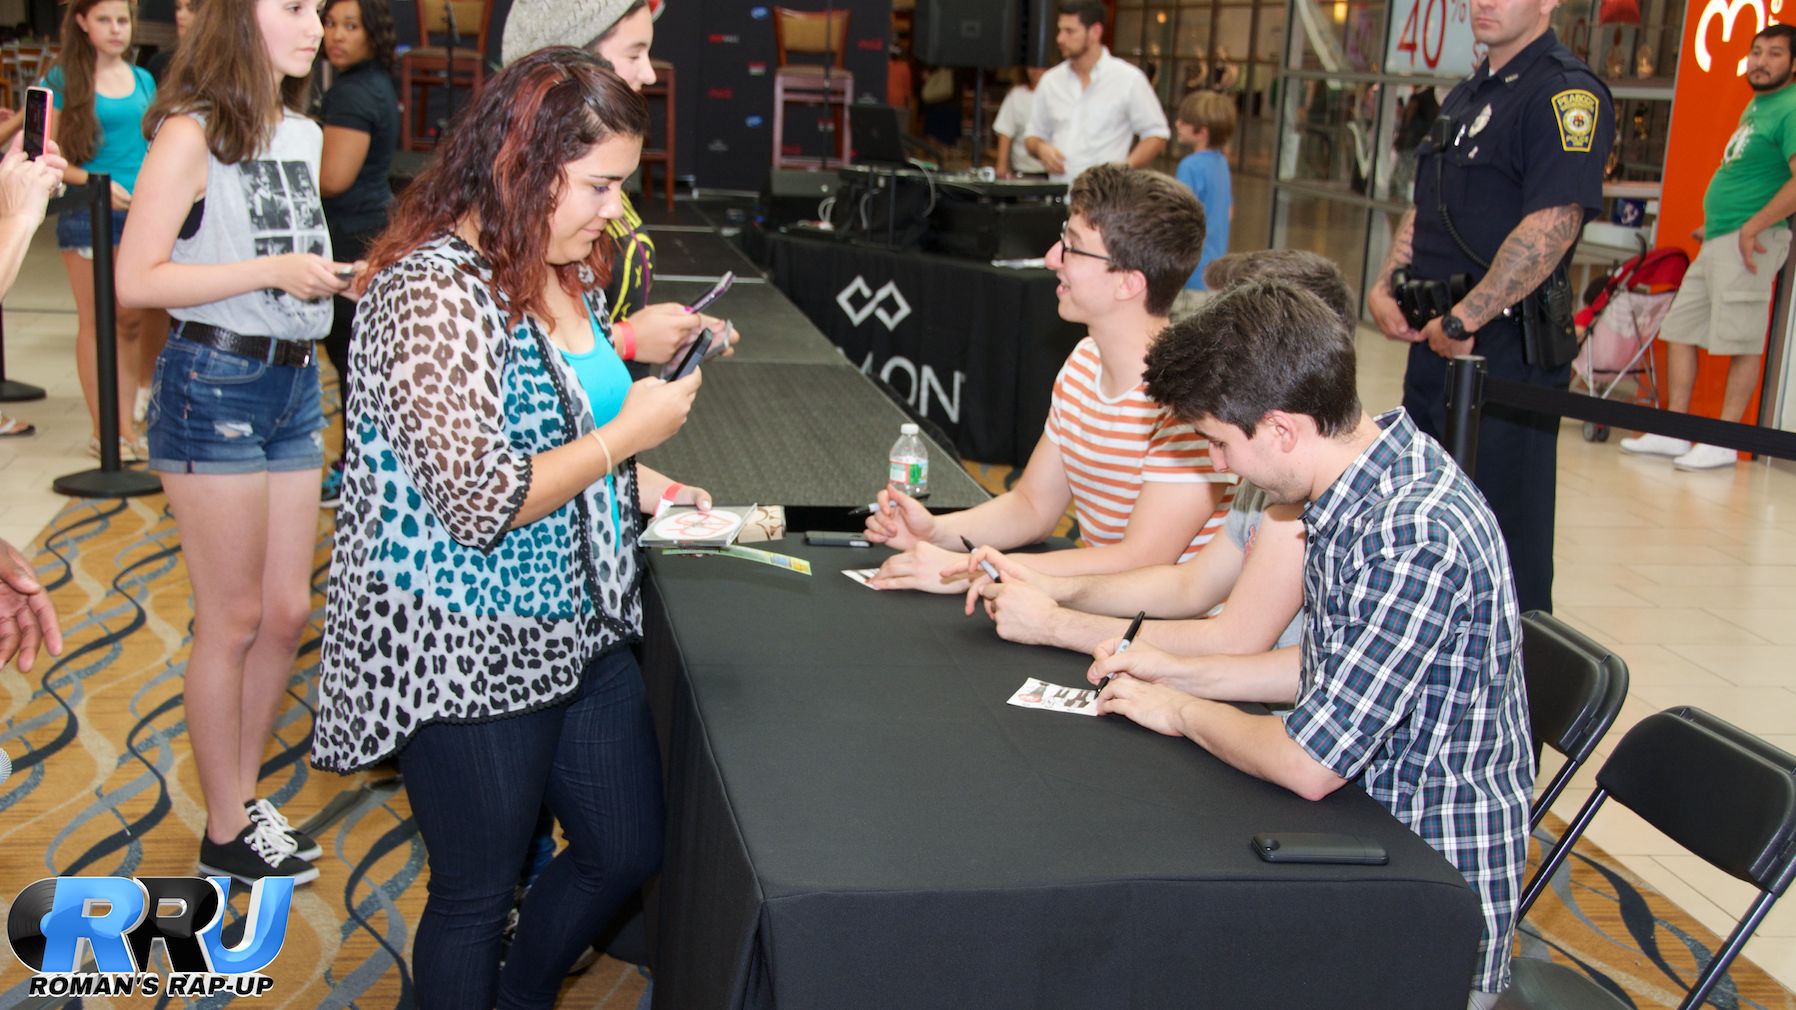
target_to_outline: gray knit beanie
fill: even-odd
[[[553,45],[587,46],[611,28],[635,4],[637,0],[515,0],[505,22],[501,47],[501,62],[508,64],[537,49]]]

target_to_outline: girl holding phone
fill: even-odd
[[[52,120],[53,135],[69,165],[63,176],[67,186],[85,186],[91,174],[109,174],[112,238],[117,248],[147,147],[140,124],[157,91],[151,74],[127,61],[136,14],[135,4],[126,0],[74,0],[64,14],[59,58],[40,84],[52,92],[56,113]],[[98,361],[94,293],[92,218],[86,206],[59,214],[56,232],[59,248],[77,310],[76,358],[78,375],[92,426],[88,452],[99,457]],[[129,422],[140,381],[140,339],[145,315],[120,303],[115,312],[121,460],[134,463],[143,460],[143,447]],[[25,122],[22,116],[9,122],[5,136]]]
[[[313,880],[319,847],[256,794],[259,769],[311,610],[310,574],[317,532],[315,496],[322,465],[322,417],[314,343],[329,331],[332,297],[351,285],[338,271],[353,266],[333,262],[319,194],[320,128],[300,113],[323,32],[312,0],[204,0],[143,125],[153,142],[139,178],[138,199],[119,254],[119,293],[125,304],[167,308],[176,322],[157,365],[148,417],[149,466],[160,474],[178,527],[195,599],[194,632],[184,691],[188,726],[207,810],[200,869],[248,880],[273,875]]]

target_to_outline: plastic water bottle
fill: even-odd
[[[890,450],[888,482],[898,490],[912,497],[917,497],[927,492],[929,463],[927,449],[919,434],[918,426],[912,422],[901,426],[901,435]]]

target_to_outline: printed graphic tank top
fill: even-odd
[[[197,230],[185,226],[173,249],[172,261],[187,264],[222,264],[294,252],[312,252],[329,259],[332,253],[317,182],[322,146],[322,129],[312,121],[288,109],[267,147],[254,159],[227,165],[208,152],[206,192]],[[269,287],[202,305],[168,310],[174,319],[208,324],[239,333],[291,340],[318,340],[327,334],[333,313],[330,297],[304,301],[278,289]]]

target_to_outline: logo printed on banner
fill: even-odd
[[[1711,22],[1721,18],[1721,42],[1730,42],[1734,36],[1737,22],[1744,11],[1751,10],[1755,16],[1754,25],[1741,33],[1749,39],[1773,23],[1771,17],[1767,12],[1764,0],[1709,0],[1701,12],[1695,35],[1695,58],[1700,69],[1706,73],[1712,69],[1713,57],[1709,48],[1709,35]],[[1747,71],[1748,55],[1742,55],[1736,65],[1735,76],[1743,76]]]
[[[744,123],[747,128],[759,128],[764,124],[765,120],[761,115],[756,114],[745,117]]]
[[[278,956],[286,939],[294,885],[290,878],[270,877],[257,881],[251,889],[243,939],[233,948],[222,938],[231,877],[65,877],[42,878],[21,891],[7,915],[7,936],[14,955],[35,973],[27,983],[28,998],[62,998],[92,995],[131,996],[262,997],[273,989],[273,980],[258,973]],[[160,943],[169,971],[166,981],[149,970],[155,946]],[[84,967],[90,955],[94,967]]]
[[[707,144],[707,150],[714,153],[725,153],[730,150],[729,146],[723,139],[719,138],[713,140]]]
[[[900,387],[894,376],[902,372],[908,379],[904,394],[905,402],[925,417],[937,416],[931,411],[932,399],[940,405],[942,414],[949,424],[959,424],[961,397],[966,378],[965,373],[959,370],[952,371],[952,395],[944,386],[939,375],[932,366],[926,363],[919,366],[903,356],[893,355],[879,370],[878,377],[897,391]],[[865,374],[874,375],[874,360],[872,352],[868,352],[859,369]]]
[[[749,11],[751,19],[758,20],[765,20],[770,16],[769,8],[765,6],[753,6]]]
[[[736,45],[740,43],[740,38],[738,35],[729,33],[712,33],[707,36],[707,41],[712,44],[721,44]]]
[[[752,61],[747,64],[747,71],[750,76],[765,76],[768,69],[768,64],[763,61]]]
[[[728,87],[713,87],[706,90],[706,97],[719,100],[732,100],[734,97],[733,89]]]
[[[870,287],[862,276],[857,275],[855,279],[837,295],[836,301],[854,325],[859,326],[870,316],[876,316],[890,331],[911,314],[911,307],[896,287],[894,282],[888,281],[876,292]],[[883,305],[889,297],[895,304],[895,310],[888,311]],[[857,308],[855,302],[865,299]]]

